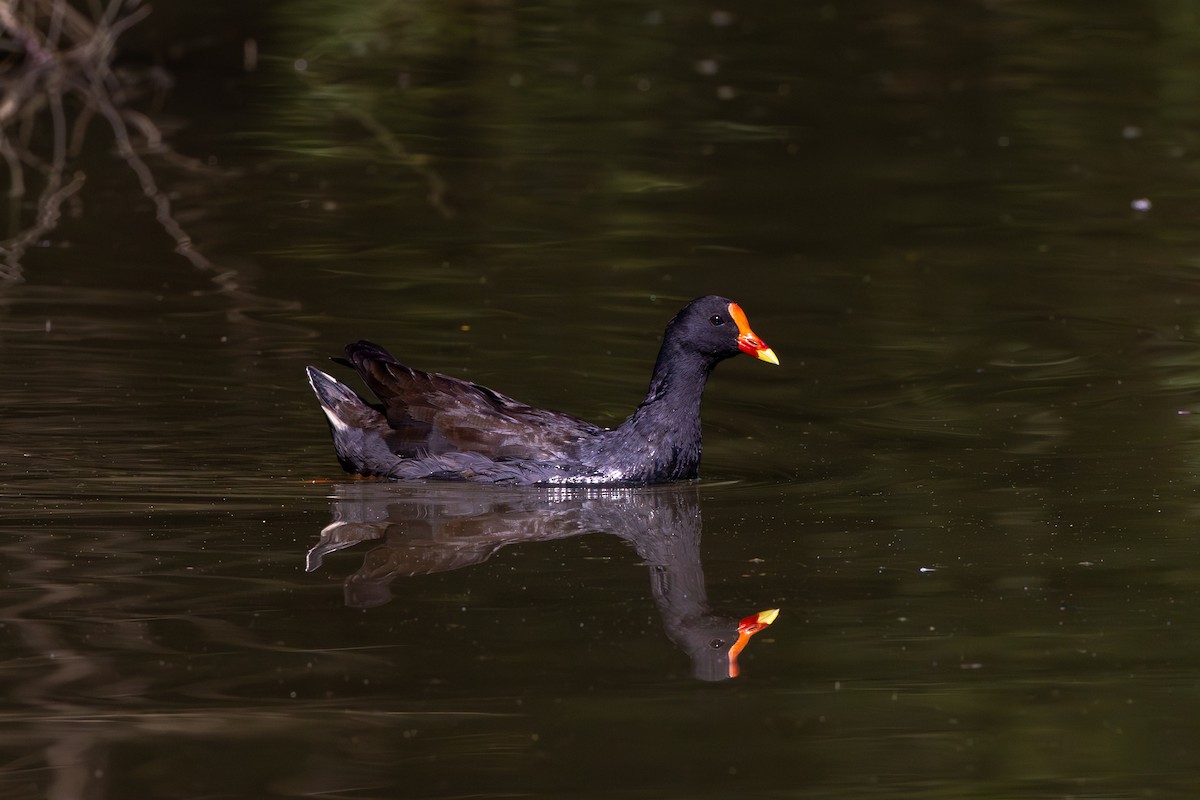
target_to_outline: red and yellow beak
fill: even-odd
[[[739,671],[737,660],[738,656],[753,635],[769,626],[779,616],[779,609],[770,609],[743,618],[738,625],[738,639],[731,647],[728,654],[729,664],[729,678],[738,677]]]
[[[745,313],[737,303],[729,303],[728,310],[738,329],[739,334],[737,340],[739,349],[744,352],[768,363],[778,365],[779,361],[771,349],[751,330]]]

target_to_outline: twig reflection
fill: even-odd
[[[0,0],[0,49],[12,54],[0,60],[0,155],[9,171],[9,198],[23,198],[31,186],[25,175],[26,168],[42,175],[34,222],[0,242],[0,280],[21,280],[24,253],[57,225],[64,203],[79,192],[86,178],[77,170],[65,179],[69,159],[79,153],[91,119],[99,114],[110,126],[119,156],[136,175],[144,195],[153,202],[158,223],[175,242],[177,252],[198,268],[209,270],[214,266],[195,247],[190,236],[174,216],[169,199],[140,152],[148,152],[171,159],[174,155],[150,119],[126,107],[131,83],[112,69],[112,58],[118,37],[150,13],[150,7],[136,1],[112,0],[91,19],[70,6],[65,0],[28,0],[20,3]],[[43,154],[34,143],[36,131],[49,117],[49,153]],[[68,99],[77,108],[73,122],[69,122]],[[198,162],[188,160],[187,165],[198,168]]]

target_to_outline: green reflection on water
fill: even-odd
[[[195,109],[184,142],[247,169],[233,182],[186,184],[210,242],[270,304],[208,291],[203,280],[172,271],[153,225],[140,227],[138,190],[97,172],[106,192],[59,232],[71,245],[34,254],[29,284],[0,296],[6,474],[3,615],[9,642],[5,791],[33,798],[60,777],[123,796],[280,795],[405,796],[508,795],[688,797],[1190,797],[1196,778],[1196,497],[1198,384],[1195,220],[1197,19],[1187,4],[777,5],[725,10],[689,5],[294,3],[263,5],[262,68],[227,91],[247,107],[212,110],[214,81],[180,81],[168,110]],[[704,573],[710,598],[728,608],[785,607],[771,638],[754,641],[739,682],[699,685],[647,602],[646,569],[622,543],[601,536],[511,547],[472,569],[416,578],[384,609],[346,609],[341,579],[358,565],[306,575],[302,558],[332,517],[326,488],[301,481],[340,475],[300,371],[356,337],[377,338],[420,367],[470,375],[522,399],[616,421],[640,398],[662,325],[683,299],[712,290],[735,296],[786,364],[778,375],[725,365],[706,396]]]

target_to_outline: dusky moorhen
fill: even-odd
[[[701,397],[708,376],[718,362],[743,352],[774,365],[779,363],[773,352],[752,331],[740,306],[724,297],[708,296],[691,301],[667,325],[646,397],[629,418],[615,428],[606,429],[561,412],[529,406],[483,386],[441,374],[416,370],[401,364],[383,348],[364,340],[345,346],[347,358],[334,360],[354,368],[381,403],[370,404],[334,378],[311,366],[307,368],[309,381],[329,422],[338,459],[347,472],[406,480],[453,480],[516,485],[549,484],[646,484],[697,478],[702,446],[700,418]]]

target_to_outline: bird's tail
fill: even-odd
[[[369,475],[387,474],[398,458],[387,445],[384,435],[388,428],[386,420],[380,412],[368,404],[353,391],[329,375],[309,365],[306,370],[310,384],[318,399],[329,424],[339,462],[347,472]]]
[[[326,414],[330,419],[331,424],[337,424],[337,410],[342,403],[362,404],[362,400],[352,391],[331,376],[309,365],[306,370],[311,387],[317,396]]]

